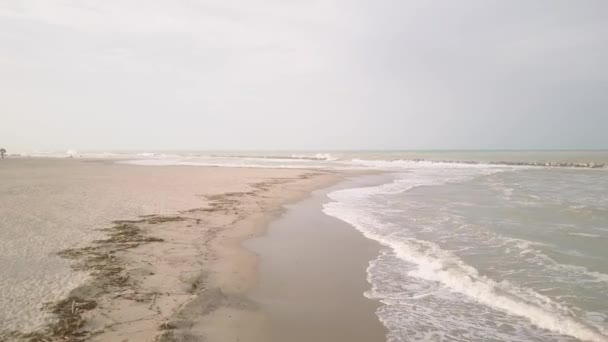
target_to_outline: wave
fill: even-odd
[[[128,160],[117,162],[124,164],[144,166],[190,166],[213,167],[247,168],[277,168],[296,169],[300,169],[304,166],[289,164],[263,164],[249,163],[245,161],[239,162],[238,161],[232,162],[216,162],[200,160],[200,161],[184,159],[135,159],[133,160]],[[307,165],[305,169],[316,169],[321,167],[313,165]]]
[[[602,163],[597,163],[591,162],[587,163],[573,162],[540,162],[532,161],[534,162],[512,161],[492,161],[488,162],[468,161],[451,161],[442,161],[440,162],[445,163],[474,164],[472,165],[479,164],[497,165],[508,166],[527,166],[550,167],[579,168],[602,168],[606,165]]]
[[[307,155],[293,154],[289,157],[293,158],[300,159],[318,160],[333,161],[338,160],[337,158],[328,153],[317,153],[313,155]]]
[[[601,238],[602,236],[598,234],[581,233],[569,232],[571,233],[566,233],[571,236],[575,236],[589,238]],[[608,277],[607,280],[608,282]]]
[[[439,282],[451,290],[473,299],[480,303],[503,311],[510,314],[526,318],[533,324],[545,329],[584,340],[603,342],[608,341],[608,337],[570,316],[568,309],[546,297],[529,289],[519,288],[507,282],[497,282],[479,273],[475,268],[467,264],[454,255],[440,248],[435,243],[413,239],[401,241],[374,232],[381,223],[370,217],[366,217],[355,210],[348,210],[337,202],[331,202],[324,206],[324,213],[338,218],[352,225],[360,231],[368,238],[377,241],[383,245],[391,248],[398,257],[402,260],[416,265],[416,269],[410,272],[408,276]]]
[[[353,159],[344,163],[353,166],[385,170],[398,170],[416,168],[452,169],[500,169],[507,165],[494,164],[477,162],[473,163],[452,161],[436,161],[432,160],[410,159],[377,160],[370,159]]]
[[[567,168],[589,168],[594,169],[601,168],[605,168],[605,164],[592,162],[585,163],[579,162],[555,162],[533,161],[485,161],[463,160],[443,160],[421,159],[393,159],[385,160],[363,159],[353,159],[349,161],[355,164],[374,165],[381,165],[387,167],[393,167],[401,165],[426,164],[448,167],[476,166],[483,167],[491,166],[530,167],[544,167]]]
[[[316,154],[301,154],[279,155],[257,155],[253,154],[249,155],[233,155],[211,154],[210,157],[219,158],[234,158],[253,159],[257,159],[288,160],[292,160],[325,161],[334,161],[338,159],[327,153],[318,153]]]
[[[406,179],[398,179],[392,182],[378,186],[334,191],[328,195],[332,201],[324,205],[323,210],[326,214],[337,218],[353,226],[368,238],[376,241],[389,248],[401,261],[414,265],[414,269],[407,272],[408,276],[438,283],[450,290],[476,302],[508,314],[523,318],[535,326],[560,334],[588,341],[608,341],[608,332],[600,327],[589,325],[579,320],[570,308],[554,301],[550,298],[529,288],[521,287],[505,281],[496,281],[486,276],[451,252],[442,249],[433,242],[400,236],[394,233],[401,227],[393,227],[388,223],[377,220],[374,213],[383,209],[369,199],[375,194],[390,194],[408,190],[416,186],[423,185],[442,184],[448,182],[447,178],[433,177],[433,169],[424,171],[427,177],[411,172]],[[604,275],[582,268],[577,270],[586,273],[601,281]],[[464,171],[460,176],[452,176],[452,180],[468,179],[473,175]],[[485,174],[488,169],[481,169],[472,176]],[[517,245],[524,250],[531,249],[529,244]],[[567,267],[576,267],[571,265],[561,265]],[[386,304],[384,298],[379,298]]]

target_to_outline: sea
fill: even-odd
[[[347,223],[366,237],[379,243],[383,248],[367,269],[368,291],[361,294],[382,303],[376,313],[378,318],[388,329],[388,342],[417,341],[608,341],[608,165],[608,151],[302,151],[130,152],[80,153],[71,150],[60,157],[118,158],[117,162],[141,165],[193,165],[227,167],[263,167],[377,171],[383,173],[383,181],[372,186],[342,189],[330,193],[322,211]]]

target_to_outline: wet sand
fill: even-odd
[[[322,213],[322,204],[328,201],[327,192],[342,187],[339,185],[329,189],[315,191],[312,196],[288,207],[283,215],[269,226],[268,232],[264,236],[246,241],[244,245],[259,256],[258,286],[250,293],[252,298],[268,316],[268,324],[271,334],[268,341],[315,342],[385,342],[386,331],[374,313],[380,304],[363,296],[364,292],[371,288],[366,279],[367,264],[379,254],[380,246],[376,242],[366,239],[348,224]]]
[[[266,316],[246,294],[256,285],[256,256],[240,246],[243,240],[262,234],[273,219],[282,212],[282,205],[304,198],[313,190],[334,184],[344,177],[339,174],[321,171],[278,169],[240,169],[172,166],[148,167],[118,164],[108,161],[23,159],[3,161],[0,169],[1,247],[4,257],[0,266],[3,294],[2,311],[12,317],[28,319],[33,317],[10,314],[15,310],[19,313],[20,296],[29,294],[20,290],[19,283],[37,290],[36,309],[46,313],[45,325],[31,331],[14,329],[24,322],[9,322],[0,329],[0,340],[68,341],[266,341],[269,335]],[[61,273],[63,293],[44,296],[55,289],[55,273]],[[83,274],[82,282],[75,289],[68,280]],[[33,303],[24,299],[22,309]],[[42,307],[49,299],[50,305]]]

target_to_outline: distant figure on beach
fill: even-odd
[[[0,148],[0,154],[2,159],[4,159],[4,154],[5,156],[6,150],[4,148]]]

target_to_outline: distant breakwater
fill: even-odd
[[[447,163],[467,164],[478,165],[488,164],[491,165],[518,166],[526,166],[549,167],[577,168],[604,168],[606,164],[602,163],[588,162],[589,163],[575,162],[535,162],[513,161],[492,161],[488,162],[474,161],[465,161],[443,160],[434,160],[416,159],[411,160],[417,162]]]

